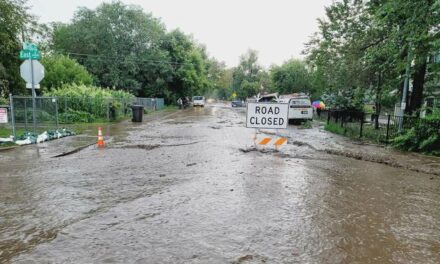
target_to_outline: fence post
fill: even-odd
[[[343,126],[344,118],[344,114],[342,111],[341,116],[341,128],[345,127]]]
[[[360,132],[359,138],[362,138],[363,134],[363,128],[365,116],[365,113],[362,113],[361,117]]]
[[[56,128],[58,131],[59,127],[59,122],[58,117],[59,119],[58,112],[58,98],[55,97],[55,103],[56,119]]]
[[[387,114],[387,123],[386,138],[386,144],[388,144],[389,136],[390,121],[391,115]]]
[[[10,104],[11,118],[13,133],[14,141],[16,138],[16,133],[15,122],[14,109],[14,105],[13,98],[12,94],[9,94]]]
[[[25,112],[24,110],[25,124],[25,129],[26,133],[28,131],[27,126],[27,120],[28,122],[27,113],[27,106],[26,99],[28,98],[24,98],[24,104]]]
[[[65,121],[64,121],[66,125],[67,123],[67,97],[64,97],[64,113]]]
[[[110,115],[109,110],[110,112],[110,106],[109,105],[110,103],[107,99],[107,121],[110,122]]]

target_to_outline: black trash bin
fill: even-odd
[[[132,108],[132,113],[133,115],[132,122],[142,122],[143,116],[143,106],[141,105],[133,105]]]

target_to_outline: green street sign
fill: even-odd
[[[38,51],[38,48],[36,44],[29,42],[24,42],[23,45],[23,50],[28,51]]]
[[[37,60],[41,59],[41,55],[39,51],[37,50],[31,51],[25,50],[21,50],[20,53],[19,58],[22,60],[29,60],[27,59]]]
[[[40,53],[36,44],[29,42],[24,42],[23,44],[23,48],[20,52],[19,58],[22,60],[26,60],[30,59],[35,60],[39,60],[41,57]]]

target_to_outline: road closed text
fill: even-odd
[[[247,127],[258,128],[286,128],[287,124],[287,120],[288,108],[287,104],[262,103],[249,103],[247,111]]]

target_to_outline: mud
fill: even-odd
[[[317,124],[311,129],[300,129],[296,126],[273,132],[272,136],[287,136],[290,143],[279,149],[254,146],[255,129],[244,128],[244,111],[219,104],[201,108],[145,116],[142,124],[128,122],[104,127],[107,148],[101,149],[91,146],[61,158],[51,158],[56,154],[70,151],[96,141],[96,128],[89,127],[82,136],[41,145],[20,148],[0,153],[0,263],[440,263],[440,197],[439,158],[399,152],[372,145],[360,145],[341,137],[326,132]]]

